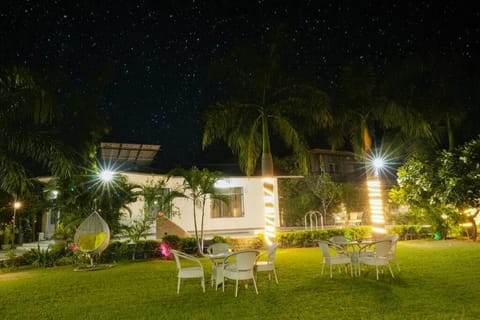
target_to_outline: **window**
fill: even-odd
[[[149,208],[144,209],[148,210],[149,218],[154,219],[158,216],[160,212],[168,218],[172,218],[174,208],[171,199],[171,192],[172,192],[170,188],[163,188],[157,192],[154,196],[153,202],[151,203]]]
[[[232,187],[230,188],[215,189],[217,193],[226,196],[228,200],[226,201],[215,199],[212,200],[211,209],[211,217],[214,218],[237,217],[244,217],[243,196],[243,187]]]

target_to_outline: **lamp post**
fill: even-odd
[[[16,213],[17,209],[18,209],[22,206],[21,202],[20,202],[15,199],[14,203],[13,204],[13,212],[12,229],[12,247],[14,246],[15,236],[16,218]]]

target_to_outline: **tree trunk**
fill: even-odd
[[[270,153],[262,153],[262,163],[261,161],[262,167],[262,176],[273,176],[274,173],[272,172],[274,171],[273,166],[273,161],[272,154]]]

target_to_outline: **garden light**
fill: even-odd
[[[263,180],[264,205],[265,233],[265,239],[268,245],[270,245],[274,242],[275,236],[275,209],[274,186],[274,179],[265,177]]]
[[[99,177],[101,181],[107,183],[113,180],[114,176],[114,172],[110,170],[103,170],[99,173]]]

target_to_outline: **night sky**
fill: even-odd
[[[8,0],[0,3],[0,57],[2,65],[24,65],[36,70],[61,69],[80,89],[87,84],[87,77],[108,65],[113,67],[112,79],[107,88],[101,105],[112,131],[105,141],[157,144],[162,146],[160,160],[168,162],[183,163],[192,161],[199,155],[201,144],[200,113],[210,104],[214,102],[216,93],[206,77],[210,62],[225,56],[238,41],[248,41],[258,45],[265,32],[280,25],[284,26],[290,39],[289,64],[288,69],[293,73],[318,82],[328,89],[335,86],[339,67],[349,63],[366,63],[380,68],[391,58],[434,52],[447,57],[452,54],[458,55],[468,63],[478,63],[480,43],[480,6],[461,1],[248,1],[161,1],[70,1]]]

